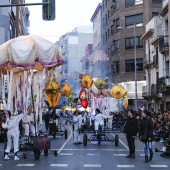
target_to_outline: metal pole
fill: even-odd
[[[134,51],[135,65],[135,111],[137,111],[137,97],[138,99],[137,90],[137,68],[136,55],[136,25],[134,22]]]

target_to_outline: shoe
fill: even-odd
[[[151,153],[149,157],[149,160],[147,161],[152,161],[153,155],[153,153]]]
[[[19,159],[16,155],[14,158],[14,160],[20,160],[20,157]]]
[[[135,159],[135,155],[133,154],[131,157],[131,159]]]
[[[78,142],[78,144],[84,144],[82,142]]]
[[[155,152],[159,152],[159,151],[155,146]]]
[[[76,145],[79,143],[75,142],[72,144]]]
[[[131,158],[132,156],[133,155],[130,155],[126,156],[126,158]]]
[[[4,159],[7,160],[9,160],[10,159],[8,155],[5,155]]]
[[[145,161],[142,163],[148,163],[148,156],[145,156]]]

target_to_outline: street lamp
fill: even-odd
[[[136,53],[136,25],[134,22],[134,28],[133,26],[134,34],[134,52],[135,66],[135,111],[137,111],[137,101],[138,97],[137,92],[137,68]],[[123,28],[121,27],[117,27],[117,30],[123,30]],[[124,28],[127,29],[133,29],[131,28]]]

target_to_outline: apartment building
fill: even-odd
[[[112,82],[122,84],[127,91],[128,91],[127,95],[128,99],[133,99],[130,101],[134,101],[135,97],[135,81],[137,80],[137,91],[138,107],[143,107],[146,103],[142,96],[142,86],[146,85],[146,80],[145,73],[143,67],[144,60],[145,56],[145,48],[143,40],[141,38],[145,31],[145,25],[155,16],[159,14],[162,9],[162,0],[103,0],[102,3],[103,8],[102,9],[102,43],[101,41],[102,48],[109,51],[109,57],[108,68],[110,68],[109,72],[109,76]],[[137,76],[136,80],[135,79],[135,56],[136,58],[136,72]],[[135,42],[136,44],[136,56],[135,55]]]
[[[162,3],[162,8],[159,14],[160,15],[155,16],[146,26],[146,28],[145,32],[141,38],[141,39],[145,41],[145,57],[144,66],[146,78],[146,86],[143,87],[143,91],[142,96],[146,99],[148,104],[148,108],[153,108],[155,112],[159,110],[157,109],[165,110],[170,109],[170,78],[169,47],[169,32],[170,30],[168,25],[169,17],[169,13],[168,0],[163,0]]]

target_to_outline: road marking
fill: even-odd
[[[16,166],[34,166],[36,164],[19,164]]]
[[[120,143],[128,150],[129,150],[128,146],[121,140],[119,138]],[[111,133],[110,134],[115,137],[115,135]]]
[[[114,154],[114,156],[127,156],[127,154]]]
[[[61,147],[58,151],[58,155],[60,153],[68,142],[72,136],[72,132],[73,133],[70,127],[69,128],[71,132],[69,138],[67,140]]]
[[[153,168],[167,168],[169,166],[165,165],[149,165]]]
[[[11,156],[15,155],[13,153],[9,153],[9,156],[13,155]],[[22,155],[19,153],[17,153],[17,155]]]
[[[73,155],[73,153],[61,153],[58,155]]]
[[[92,156],[101,155],[99,154],[89,153],[86,155]]]
[[[1,167],[3,165],[1,164],[0,164]]]
[[[83,150],[96,151],[123,151],[123,152],[128,150],[126,149],[61,149],[64,151],[78,151],[82,150],[83,152]],[[53,150],[59,150],[57,149],[50,149]],[[138,151],[139,151],[139,150],[138,149]]]
[[[53,166],[58,167],[67,167],[69,165],[67,164],[53,164],[49,165],[52,166],[55,167]]]
[[[94,167],[101,167],[101,164],[84,164],[84,167],[91,167],[89,168]]]
[[[117,165],[118,168],[125,168],[136,167],[134,165]]]
[[[145,156],[145,154],[140,154],[140,156]]]

